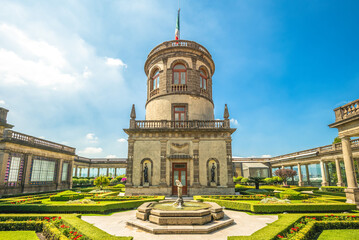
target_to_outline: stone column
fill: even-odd
[[[337,186],[344,186],[344,184],[342,178],[340,164],[339,158],[335,158],[336,170],[338,182],[337,181]]]
[[[97,167],[97,176],[95,177],[99,177],[100,175],[100,169],[101,168]]]
[[[328,186],[328,181],[327,183],[326,177],[324,165],[324,161],[322,160],[320,160],[321,173],[322,177],[322,186]]]
[[[90,177],[90,167],[88,167],[88,170],[87,177]]]
[[[131,187],[133,184],[132,178],[133,170],[133,160],[134,146],[134,142],[135,142],[132,138],[131,140],[131,136],[129,136],[128,141],[128,155],[127,164],[126,175],[127,179],[126,183],[126,187]]]
[[[72,189],[72,183],[73,171],[73,167],[74,161],[73,159],[70,163],[69,161],[68,169],[69,167],[68,172],[67,180],[69,183],[69,188]]]
[[[160,183],[159,185],[163,187],[167,187],[166,178],[166,167],[167,149],[167,140],[160,140],[161,149],[160,150]]]
[[[192,187],[198,187],[200,186],[199,177],[199,141],[200,140],[196,139],[192,141],[193,143],[193,182]]]
[[[226,140],[226,144],[227,162],[227,187],[232,188],[235,186],[233,180],[233,172],[232,155],[232,151],[231,140]]]
[[[347,181],[347,188],[345,191],[346,193],[347,203],[352,203],[359,204],[359,191],[358,187],[357,182],[354,165],[352,154],[350,139],[349,137],[346,137],[342,138],[342,146],[343,156]]]
[[[297,166],[298,168],[298,178],[299,176],[298,186],[304,186],[304,183],[302,179],[301,166],[298,162]]]
[[[306,164],[305,167],[306,171],[307,183],[309,185],[311,185],[310,180],[310,176],[308,164]]]
[[[25,188],[27,184],[28,186],[30,181],[31,175],[31,171],[32,161],[33,155],[31,154],[26,154],[25,157],[25,166],[27,166],[23,169],[24,173],[23,176],[24,186]]]
[[[109,176],[109,168],[107,167],[106,177],[107,176]]]
[[[57,190],[61,189],[61,185],[62,181],[61,182],[62,176],[63,159],[59,159],[61,160],[58,160],[58,165],[56,174],[56,178],[55,182],[56,184],[56,190]]]
[[[75,177],[78,177],[78,166],[76,164],[75,169]]]

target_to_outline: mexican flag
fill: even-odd
[[[175,35],[175,40],[179,40],[180,38],[180,10],[179,8],[178,13],[176,26]]]

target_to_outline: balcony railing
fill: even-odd
[[[25,143],[36,146],[40,146],[49,148],[73,154],[75,154],[75,148],[70,147],[56,143],[39,138],[38,138],[21,133],[10,130],[6,130],[4,133],[4,139],[7,140],[13,140]]]
[[[342,144],[340,143],[335,143],[335,144],[323,146],[316,148],[306,150],[278,156],[271,158],[271,161],[287,160],[293,158],[301,158],[306,156],[315,155],[319,153],[324,153],[337,151],[342,149]],[[350,141],[351,143],[351,147],[359,147],[359,139],[354,139]]]
[[[359,115],[359,99],[356,100],[351,102],[335,109],[334,110],[336,118],[335,122],[357,115]]]
[[[155,89],[150,92],[150,97],[157,95],[159,92],[159,88],[157,88]]]
[[[135,127],[133,128],[140,129],[217,129],[230,128],[230,124],[229,121],[223,120],[203,120],[183,121],[178,121],[158,120],[160,121],[154,120],[145,121],[147,120],[140,121],[142,120],[136,120],[135,123]]]
[[[209,52],[206,48],[199,44],[195,42],[186,40],[171,40],[173,41],[168,41],[161,44],[157,46],[149,53],[148,57],[155,53],[156,52],[163,49],[175,47],[185,47],[194,49],[199,50],[207,54],[211,57],[210,53]]]
[[[183,84],[172,84],[171,88],[172,87],[171,91],[172,89],[172,92],[182,92],[187,91],[187,85]]]

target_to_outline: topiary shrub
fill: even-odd
[[[273,184],[274,182],[273,178],[265,178],[263,181],[267,184]]]
[[[233,181],[234,183],[238,183],[242,181],[240,180],[244,177],[240,176],[237,176],[239,177],[233,177]]]
[[[106,177],[104,176],[101,176],[97,177],[94,181],[94,185],[101,190],[105,187],[109,185],[110,184],[110,180]]]
[[[241,181],[242,184],[247,184],[249,181],[249,179],[247,178],[242,178]]]
[[[51,196],[50,195],[50,200],[53,201],[64,201],[75,200],[84,198],[84,195],[79,193],[74,192],[69,190],[63,192],[61,192],[55,195]]]

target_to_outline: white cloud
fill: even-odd
[[[127,68],[127,65],[123,63],[124,62],[120,59],[110,58],[105,58],[106,60],[106,64],[110,66],[114,66],[118,67],[118,66]]]
[[[96,134],[92,133],[89,133],[86,135],[86,139],[91,143],[97,143],[98,141],[98,137],[94,135]]]
[[[117,142],[123,143],[127,141],[125,138],[121,138],[117,139]]]
[[[238,126],[238,124],[239,124],[237,120],[233,118],[231,118],[230,121],[232,124]]]
[[[45,139],[45,137],[44,136],[40,136],[37,138]]]
[[[269,155],[265,155],[267,154],[260,156],[263,158],[271,158],[273,156]]]
[[[115,155],[107,155],[106,158],[117,158],[117,156]]]
[[[5,105],[5,101],[4,100],[0,100],[0,105]]]
[[[78,152],[80,153],[79,154],[89,155],[102,153],[103,151],[103,149],[99,147],[98,148],[94,147],[87,147],[83,150]]]
[[[3,46],[0,49],[0,83],[8,85],[20,86],[29,85],[54,89],[71,87],[71,89],[76,89],[78,85],[77,79],[79,75],[71,66],[60,49],[56,46],[42,40],[31,37],[17,27],[3,23],[4,24],[0,24],[0,38]]]

